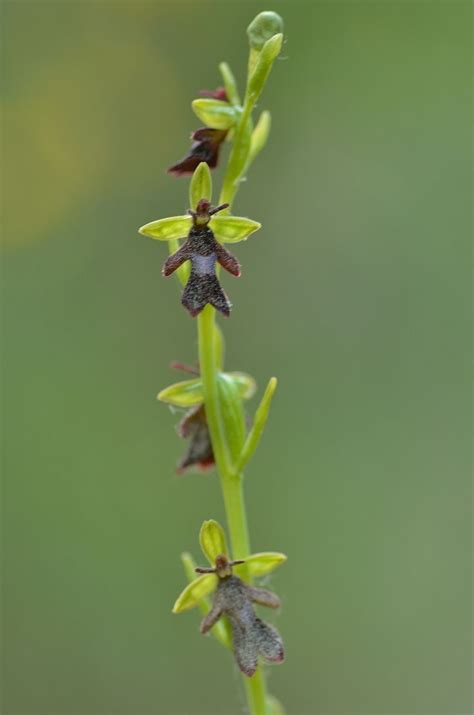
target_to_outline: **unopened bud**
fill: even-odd
[[[279,14],[272,11],[265,11],[258,14],[247,28],[247,32],[249,39],[250,48],[260,51],[264,45],[266,41],[275,35],[283,32],[283,21]]]

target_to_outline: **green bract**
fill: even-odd
[[[267,41],[276,34],[283,33],[283,21],[280,15],[272,11],[263,11],[256,16],[247,28],[247,33],[249,40],[250,47],[257,50],[261,50]]]
[[[215,588],[217,584],[217,576],[214,574],[204,574],[194,579],[181,593],[174,605],[172,611],[175,614],[183,612],[196,606],[200,600],[211,593]]]
[[[139,228],[139,233],[157,240],[164,240],[168,241],[174,239],[179,239],[187,236],[192,225],[192,220],[190,216],[183,215],[159,219],[146,224]]]
[[[195,210],[198,203],[201,199],[207,199],[210,203],[212,199],[212,180],[209,167],[206,162],[201,162],[197,167],[194,172],[190,183],[189,192],[190,207]]]
[[[224,130],[230,129],[235,123],[237,116],[237,111],[234,106],[225,101],[206,98],[201,98],[192,101],[192,108],[197,117],[209,128]]]
[[[200,532],[199,537],[201,548],[204,554],[212,566],[214,566],[217,556],[222,555],[228,556],[228,551],[224,531],[220,524],[216,521],[211,519],[203,522]]]
[[[251,577],[259,577],[271,572],[287,560],[287,556],[285,554],[277,552],[264,552],[253,554],[245,559],[245,564],[248,576]],[[240,566],[236,566],[235,568],[238,573]]]
[[[229,375],[222,373],[218,375],[218,390],[221,407],[221,414],[230,455],[232,462],[236,461],[241,453],[245,440],[246,433],[245,424],[245,416],[239,387]]]
[[[272,67],[274,61],[280,52],[284,36],[280,33],[275,35],[266,41],[256,61],[255,67],[249,79],[247,87],[248,97],[250,102],[255,103],[257,99],[262,91]]]
[[[237,473],[243,469],[254,453],[260,441],[268,416],[272,399],[277,386],[277,379],[273,376],[268,383],[264,394],[255,414],[254,422],[249,432],[240,456],[235,466],[235,469]]]
[[[224,215],[217,215],[211,219],[211,227],[217,240],[221,242],[233,243],[245,240],[253,233],[261,228],[261,224],[248,218]]]
[[[268,139],[271,126],[271,116],[269,111],[264,111],[260,116],[258,121],[252,133],[248,163],[250,164],[264,147]]]

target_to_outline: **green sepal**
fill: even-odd
[[[268,383],[264,394],[255,414],[254,422],[249,432],[241,453],[236,463],[235,468],[236,473],[240,473],[253,455],[259,443],[267,420],[272,399],[277,386],[277,379],[273,376]]]
[[[268,695],[266,700],[267,710],[268,715],[285,715],[285,711],[281,703],[272,695]]]
[[[174,239],[186,238],[192,226],[192,220],[190,216],[174,216],[150,222],[139,228],[139,233],[157,240],[164,240],[168,241]]]
[[[157,399],[165,403],[180,407],[191,407],[203,403],[204,399],[203,387],[201,378],[195,378],[175,383],[160,391],[157,396]],[[241,372],[232,372],[228,373],[218,373],[225,380],[230,381],[234,384],[241,399],[249,399],[254,395],[256,387],[255,381],[250,375]],[[216,343],[218,344],[220,332],[217,328],[215,334]],[[223,354],[220,350],[215,355]]]
[[[177,599],[173,607],[172,612],[176,614],[189,610],[196,606],[202,599],[210,594],[217,587],[217,576],[211,573],[199,576],[186,586]]]
[[[253,233],[261,228],[261,224],[248,218],[225,215],[217,215],[212,218],[211,223],[211,228],[218,241],[225,243],[235,243],[247,239]]]
[[[277,552],[263,552],[250,555],[245,559],[245,563],[247,575],[251,578],[256,577],[260,577],[273,571],[287,560],[287,556],[285,554]],[[240,566],[233,567],[238,570]]]
[[[235,124],[237,116],[237,111],[235,107],[225,101],[207,98],[200,98],[192,101],[192,108],[197,117],[209,128],[224,130],[230,129]]]
[[[223,619],[219,619],[212,628],[210,632],[220,643],[226,647],[230,648],[232,643],[229,626],[227,622]],[[196,578],[195,567],[196,569],[196,564],[192,556],[187,552],[181,553],[181,559],[186,576],[190,582],[194,581]],[[198,605],[203,614],[207,614],[211,608],[211,604],[208,597],[204,597],[199,600]]]
[[[179,407],[191,407],[200,404],[204,401],[202,382],[200,378],[195,378],[190,380],[175,383],[159,392],[157,396],[157,400]]]
[[[264,147],[268,139],[271,127],[271,116],[269,111],[263,111],[260,116],[252,133],[250,149],[248,161],[249,166],[253,162],[256,157]]]
[[[199,201],[202,199],[207,199],[210,203],[212,199],[212,180],[210,170],[208,164],[205,162],[201,162],[195,170],[191,179],[189,190],[190,207],[195,210]]]
[[[278,33],[265,42],[256,62],[255,67],[249,78],[247,89],[248,100],[253,104],[255,103],[261,93],[270,73],[273,63],[276,58],[280,53],[283,40],[283,34]]]
[[[217,381],[218,390],[220,401],[222,419],[224,424],[226,439],[231,459],[233,463],[237,460],[242,451],[245,440],[245,418],[239,384],[227,373],[219,373]]]
[[[212,566],[214,567],[217,556],[222,554],[228,556],[228,552],[224,530],[218,522],[212,519],[203,522],[200,530],[199,539],[202,551]]]
[[[259,51],[263,48],[266,42],[275,35],[279,33],[283,33],[283,20],[280,15],[273,11],[262,11],[252,21],[247,28],[247,32],[250,47]]]
[[[219,69],[223,80],[227,96],[230,102],[235,105],[240,105],[240,99],[239,95],[236,81],[231,69],[229,65],[225,62],[221,62],[219,65]]]

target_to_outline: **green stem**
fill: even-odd
[[[233,558],[244,558],[250,554],[250,548],[246,514],[242,485],[242,474],[234,475],[229,456],[221,414],[217,384],[218,365],[216,360],[214,335],[215,325],[215,310],[209,304],[201,313],[198,318],[199,362],[203,384],[206,413],[224,501]],[[250,679],[243,675],[244,683],[251,715],[266,715],[266,693],[263,669],[259,667],[254,676]]]
[[[251,112],[254,105],[246,98],[242,109],[242,113],[238,125],[235,130],[235,137],[229,159],[218,204],[227,203],[231,204],[237,192],[243,173],[245,169],[250,148],[251,120]]]

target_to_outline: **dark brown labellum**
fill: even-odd
[[[240,266],[237,260],[216,240],[212,231],[208,225],[212,215],[223,208],[227,208],[227,204],[211,209],[209,202],[203,198],[198,204],[196,211],[189,211],[193,217],[193,223],[185,243],[173,254],[166,260],[162,271],[164,276],[169,276],[186,261],[191,261],[191,272],[182,295],[182,303],[193,317],[197,316],[208,303],[227,317],[230,313],[231,305],[219,282],[216,273],[216,263],[218,263],[234,276],[240,276]]]
[[[255,613],[253,605],[255,603],[272,608],[277,608],[281,605],[278,597],[273,593],[265,589],[255,588],[244,583],[239,577],[232,575],[232,565],[242,562],[229,562],[225,556],[221,555],[216,558],[216,569],[196,569],[199,573],[206,572],[216,572],[219,577],[218,585],[214,595],[213,605],[201,623],[201,633],[207,633],[220,617],[226,616],[230,623],[232,631],[233,645],[235,657],[240,670],[250,678],[257,669],[259,656],[270,662],[281,663],[284,659],[284,647],[282,639],[276,628],[260,619]]]

